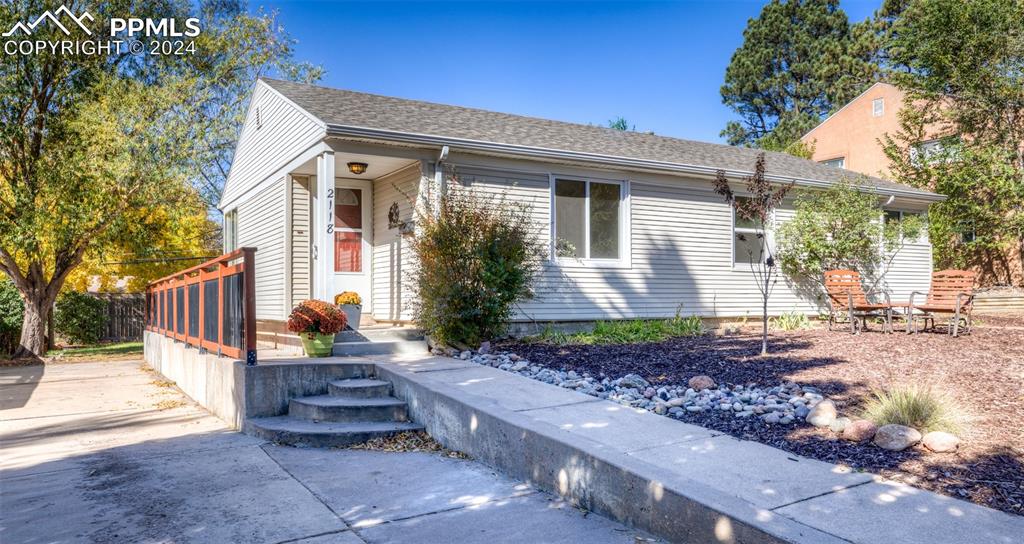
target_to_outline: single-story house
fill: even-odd
[[[717,170],[738,181],[753,170],[758,150],[362,93],[262,78],[256,83],[219,208],[225,213],[225,250],[255,246],[256,312],[261,341],[282,341],[285,320],[294,305],[307,297],[331,301],[337,292],[352,290],[362,295],[364,315],[381,322],[402,322],[412,319],[408,282],[412,261],[408,247],[417,203],[438,197],[450,182],[466,185],[479,193],[526,203],[536,220],[538,234],[551,249],[537,286],[539,297],[519,305],[515,321],[538,322],[669,317],[677,313],[723,318],[760,315],[760,296],[750,271],[742,224],[735,221],[731,207],[711,189]],[[766,171],[770,180],[821,189],[847,178],[876,193],[888,211],[920,214],[943,196],[779,153],[767,153]],[[927,290],[932,263],[930,242],[923,238],[905,245],[885,278],[894,300],[906,298],[911,290]],[[771,299],[770,312],[817,311],[821,302],[807,290],[783,280]],[[791,203],[776,210],[775,223],[792,216]]]

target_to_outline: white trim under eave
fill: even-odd
[[[257,183],[250,186],[236,195],[233,195],[230,200],[220,202],[217,207],[222,210],[226,209],[232,206],[236,206],[248,199],[245,196],[252,194],[257,194],[269,184],[283,176],[291,173],[300,166],[324,152],[333,150],[328,146],[322,137],[318,142],[309,147],[283,166],[277,169],[269,175],[264,177]]]
[[[714,176],[721,171],[730,179],[740,179],[752,175],[751,171],[726,169],[645,159],[640,159],[508,144],[449,137],[434,136],[377,129],[327,124],[327,136],[353,137],[439,147],[449,145],[453,151],[459,149],[530,158],[543,158],[595,163],[632,169],[646,169],[695,175]],[[794,177],[766,174],[765,178],[770,182],[784,184],[791,183],[808,188],[828,188],[834,186],[833,182]],[[946,196],[927,192],[871,186],[877,192],[936,202],[945,200]]]

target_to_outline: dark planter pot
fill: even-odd
[[[348,323],[347,328],[353,330],[358,330],[361,316],[361,305],[342,304],[344,305],[339,305],[339,308],[346,313]]]

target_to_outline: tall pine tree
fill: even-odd
[[[725,83],[721,88],[722,101],[740,115],[741,120],[729,122],[722,133],[730,144],[750,146],[773,150],[790,150],[801,135],[815,126],[825,116],[860,93],[875,78],[877,69],[870,59],[870,51],[858,46],[845,13],[839,8],[838,0],[771,0],[757,17],[748,21],[743,44],[733,55],[725,75]]]

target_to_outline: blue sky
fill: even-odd
[[[671,136],[715,142],[732,113],[721,102],[719,91],[730,56],[740,44],[747,20],[758,15],[763,1],[735,1],[639,2],[478,2],[431,3],[296,1],[253,2],[253,6],[278,10],[280,24],[297,40],[296,57],[325,67],[327,74],[321,83],[328,86],[574,122],[601,124],[620,114],[641,130]],[[866,19],[881,2],[845,0],[841,5],[853,21]]]

